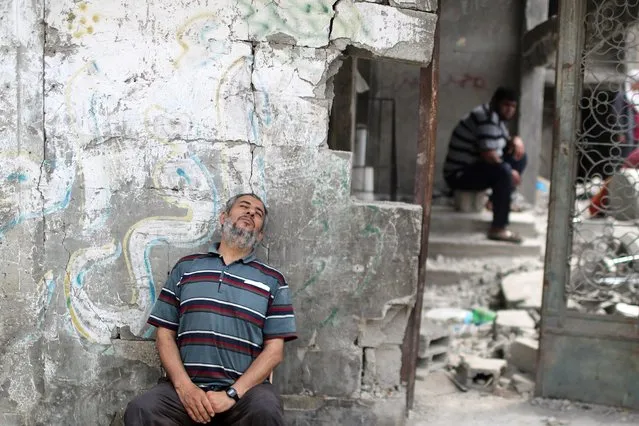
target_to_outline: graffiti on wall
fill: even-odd
[[[486,80],[481,76],[477,75],[473,75],[469,73],[465,73],[462,75],[456,75],[450,74],[445,84],[448,85],[453,85],[458,87],[462,89],[474,89],[478,90],[485,89],[487,85]]]
[[[0,179],[4,180],[0,193],[1,218],[0,239],[10,239],[14,230],[21,225],[53,215],[63,221],[77,221],[80,232],[74,235],[81,247],[70,253],[68,261],[45,273],[41,280],[36,307],[40,325],[57,291],[62,292],[70,322],[79,336],[90,342],[108,344],[114,327],[129,325],[135,331],[142,331],[145,317],[154,301],[158,284],[153,277],[163,274],[153,270],[150,253],[157,244],[194,248],[210,242],[221,205],[220,196],[226,197],[238,186],[247,185],[248,174],[231,176],[225,168],[233,159],[226,153],[219,155],[222,165],[207,164],[181,139],[189,136],[192,117],[170,104],[155,104],[119,115],[110,112],[109,98],[118,91],[112,75],[104,71],[99,58],[88,61],[70,75],[64,86],[63,112],[58,126],[54,121],[50,134],[63,142],[52,145],[45,161],[4,150],[1,154],[7,161],[0,162]],[[106,285],[104,271],[117,270],[124,264],[131,284],[130,299],[114,303],[96,298],[96,288]],[[145,192],[144,197],[163,210],[181,212],[176,215],[157,215],[152,209],[145,208],[146,217],[137,220],[123,232],[114,230],[122,207],[114,203],[137,203],[136,197]],[[117,138],[124,126],[135,127],[148,144]],[[232,86],[235,81],[230,77],[210,84],[217,87],[219,103],[223,103],[227,85]],[[79,219],[63,217],[70,208],[82,210]]]
[[[115,53],[103,42],[109,31],[119,31],[123,18],[114,17],[114,10],[101,11],[98,3],[80,2],[59,13],[59,31],[66,31],[80,48],[70,59],[59,53],[47,59],[49,85],[52,89],[46,98],[48,146],[40,159],[10,147],[2,148],[0,167],[0,240],[15,238],[17,228],[37,225],[47,230],[42,218],[49,217],[71,230],[73,242],[61,241],[69,256],[53,266],[53,259],[45,260],[46,271],[40,278],[35,308],[41,325],[57,295],[63,296],[68,322],[79,337],[89,342],[109,344],[113,328],[130,325],[134,332],[145,332],[144,321],[156,297],[159,284],[154,278],[166,274],[153,261],[154,247],[197,248],[211,240],[223,200],[237,190],[252,188],[262,196],[266,195],[265,160],[258,149],[253,154],[249,144],[231,145],[244,140],[260,145],[261,132],[274,124],[274,112],[268,90],[255,92],[254,48],[248,40],[266,41],[272,34],[295,39],[300,46],[326,46],[331,24],[359,29],[359,19],[334,19],[333,1],[312,2],[296,0],[278,1],[239,1],[236,9],[197,12],[173,27],[173,36],[165,40],[176,49],[156,49],[170,54],[159,59],[144,49],[146,43],[157,44],[157,40],[136,34],[137,42],[126,43]],[[104,284],[116,276],[120,281],[110,288]],[[231,141],[230,147],[216,148],[216,143]],[[239,16],[226,26],[230,12]],[[279,58],[273,60],[274,69],[281,66]]]

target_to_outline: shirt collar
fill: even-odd
[[[257,259],[256,258],[255,250],[254,248],[251,252],[244,257],[240,259],[240,260],[245,264],[249,263]],[[209,249],[209,253],[215,254],[216,256],[221,257],[219,250],[220,242],[216,242],[211,245]]]

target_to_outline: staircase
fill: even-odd
[[[426,287],[451,286],[465,280],[471,280],[490,270],[507,268],[514,264],[534,259],[541,259],[545,236],[540,235],[536,227],[536,220],[533,212],[510,213],[510,229],[520,234],[524,239],[522,245],[490,240],[485,236],[492,218],[492,213],[488,211],[477,213],[463,213],[455,211],[451,206],[432,206],[431,216],[426,279]]]

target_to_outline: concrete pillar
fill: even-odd
[[[522,67],[520,86],[519,116],[518,123],[519,134],[524,142],[528,157],[528,165],[524,175],[520,190],[528,202],[534,203],[536,195],[536,182],[540,166],[540,156],[542,144],[543,109],[545,73],[544,67],[536,67],[528,69]],[[524,20],[523,31],[527,32],[548,18],[548,12],[549,0],[526,0],[526,4]]]

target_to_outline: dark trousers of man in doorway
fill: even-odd
[[[467,167],[453,176],[447,178],[447,183],[452,190],[473,191],[480,191],[492,188],[492,194],[490,199],[493,205],[493,216],[492,227],[495,229],[503,229],[507,227],[509,223],[509,216],[511,208],[511,197],[512,193],[515,188],[512,178],[512,170],[516,170],[521,177],[527,164],[527,158],[525,153],[519,161],[509,154],[504,155],[502,163],[496,164],[490,164],[483,161],[479,161]]]

